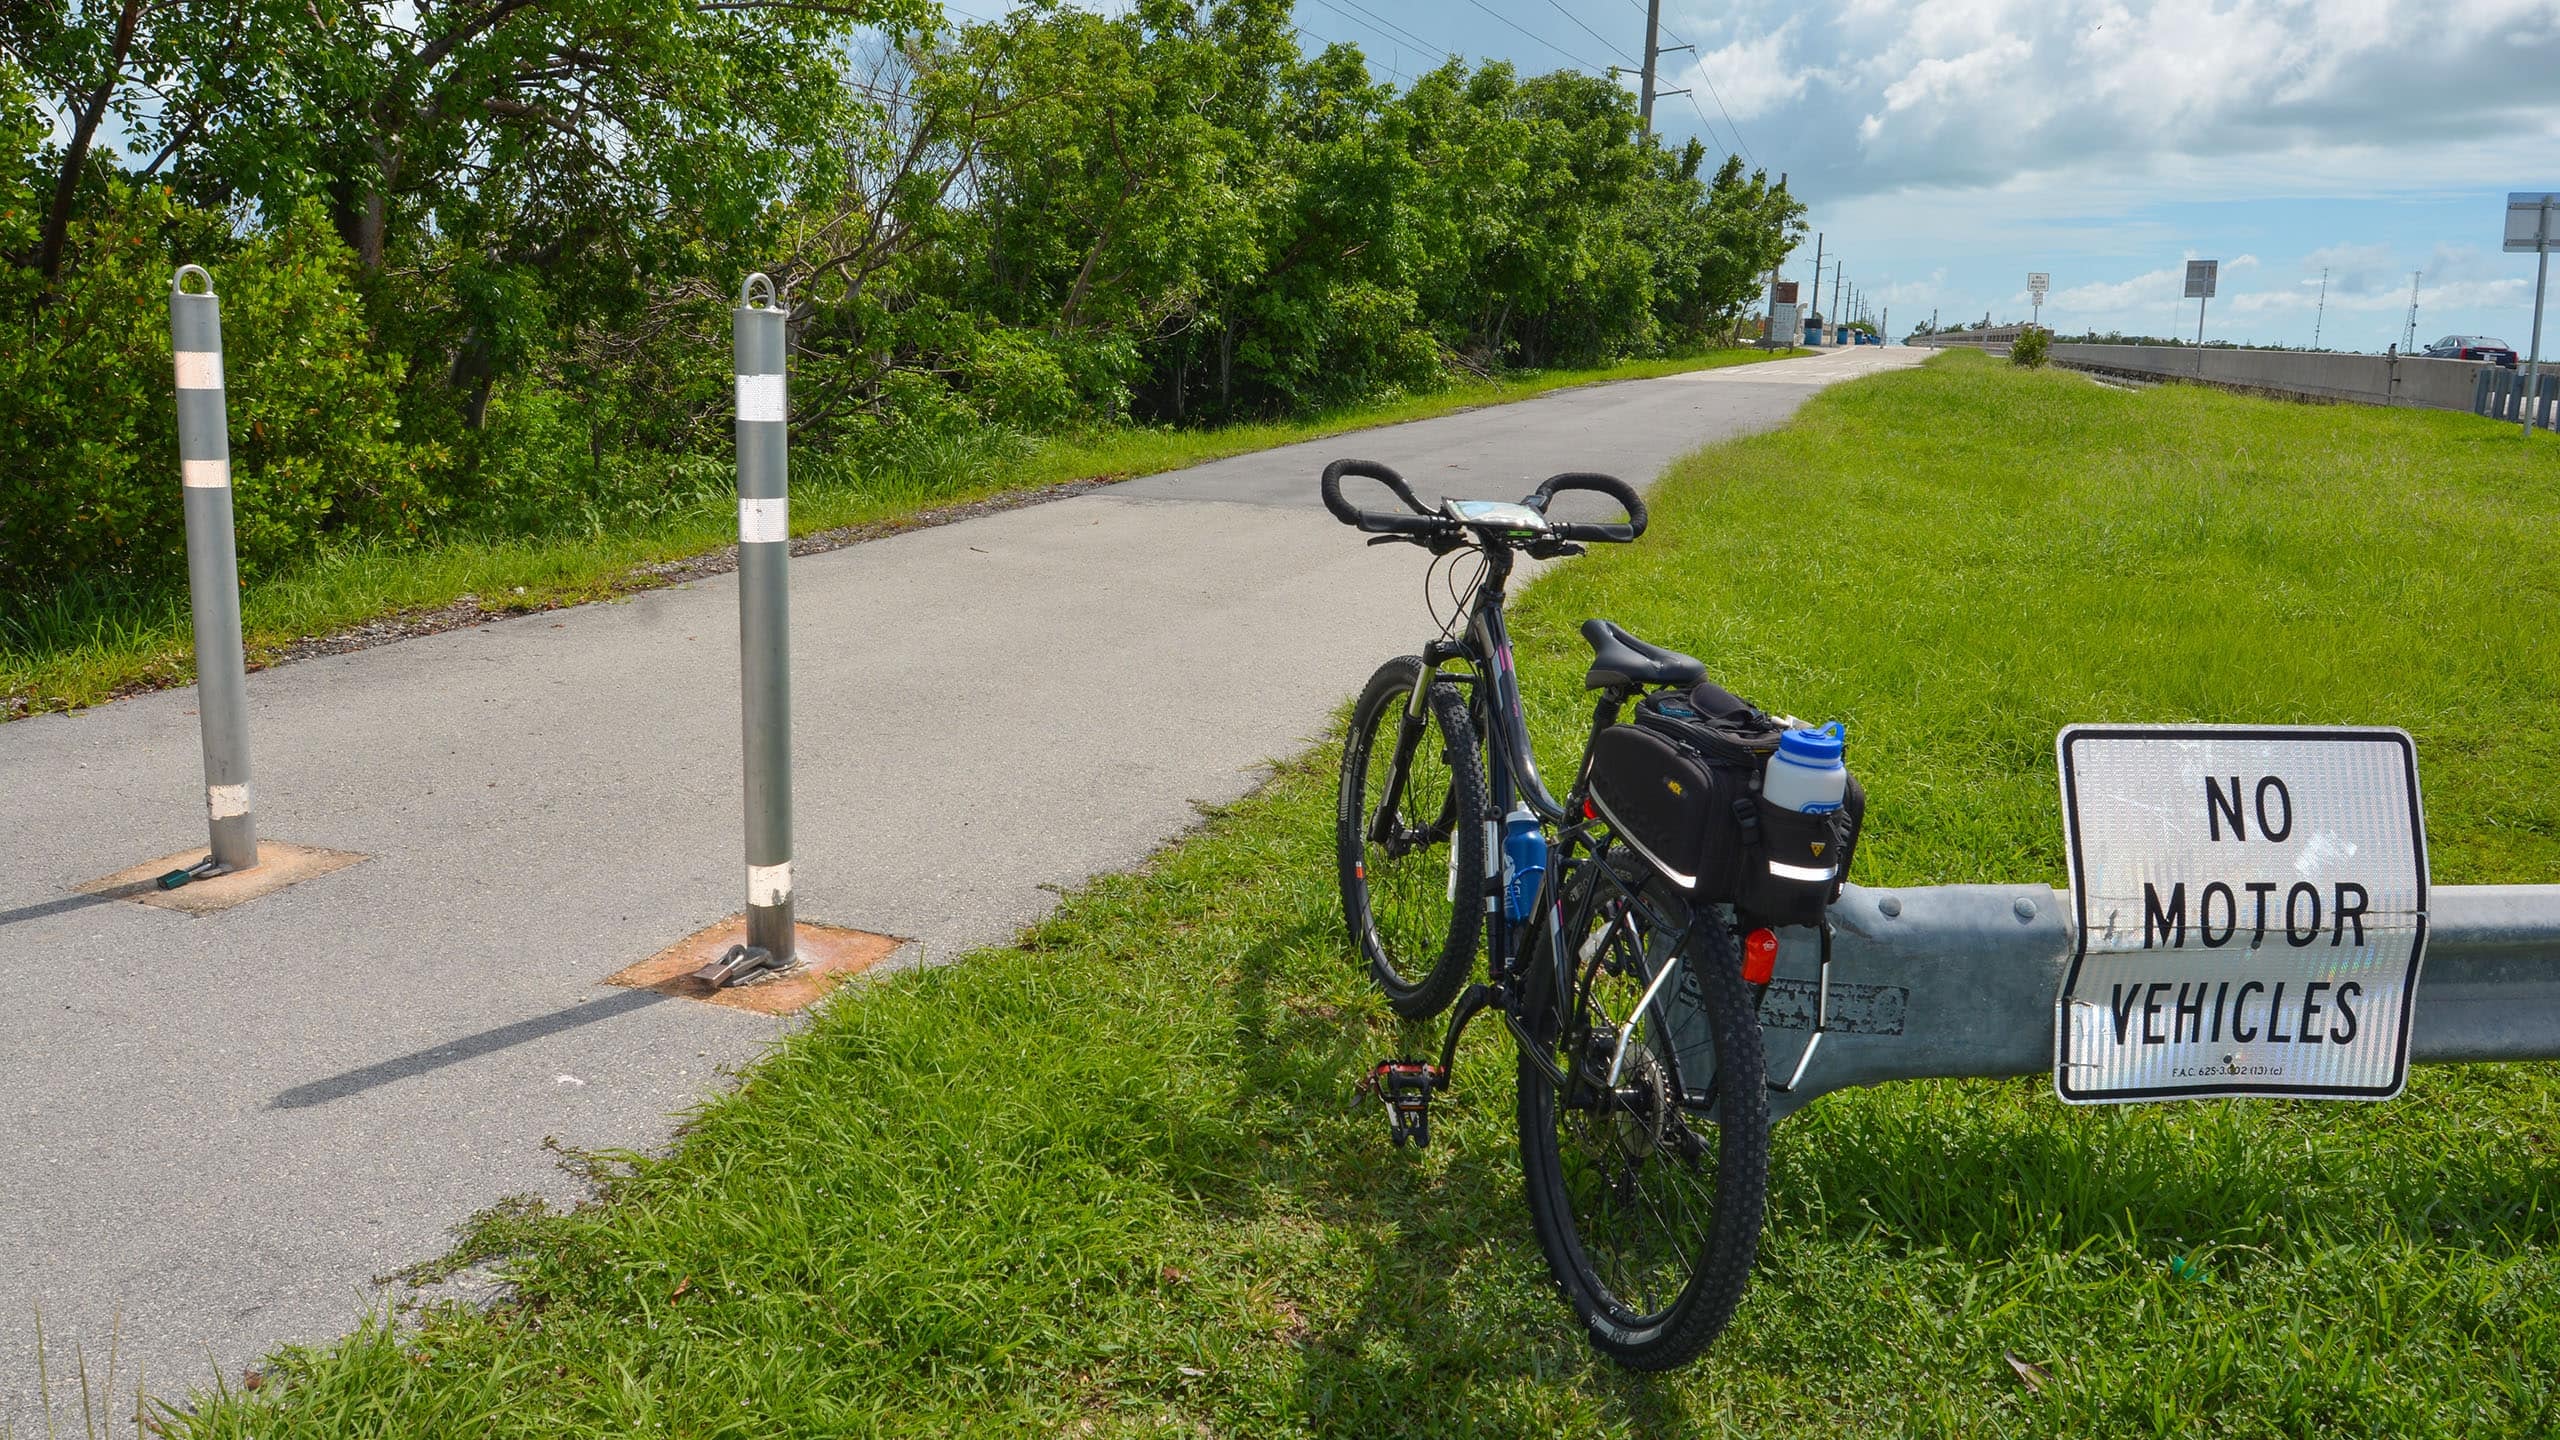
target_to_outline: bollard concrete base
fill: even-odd
[[[78,893],[96,895],[108,894],[163,909],[198,915],[215,913],[369,859],[368,855],[266,840],[257,842],[257,867],[192,882],[173,890],[160,890],[155,883],[159,876],[197,864],[208,857],[208,847],[198,847],[148,861],[76,887]]]
[[[614,974],[605,983],[770,1015],[784,1015],[807,1009],[844,981],[877,965],[909,942],[902,938],[807,921],[796,924],[797,962],[786,970],[764,974],[718,990],[692,978],[693,972],[747,939],[747,917],[741,913],[687,937],[648,959]]]

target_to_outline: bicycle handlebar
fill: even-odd
[[[1342,458],[1329,464],[1322,473],[1320,487],[1325,506],[1342,522],[1369,533],[1396,534],[1434,534],[1450,528],[1450,522],[1428,511],[1394,469],[1377,462]],[[1384,485],[1415,514],[1408,516],[1364,510],[1350,504],[1342,494],[1340,482],[1345,475],[1375,480]]]
[[[1602,473],[1568,472],[1550,477],[1524,503],[1544,514],[1549,502],[1558,494],[1574,491],[1594,492],[1619,502],[1628,515],[1626,522],[1558,522],[1552,532],[1564,540],[1616,543],[1630,543],[1646,531],[1650,515],[1641,497],[1624,482]]]
[[[1390,536],[1430,537],[1453,544],[1465,527],[1425,506],[1396,470],[1378,462],[1345,458],[1329,463],[1321,474],[1320,489],[1325,506],[1337,519],[1366,533]],[[1573,491],[1595,492],[1619,503],[1628,514],[1624,522],[1553,522],[1545,541],[1627,543],[1643,535],[1650,515],[1641,497],[1626,483],[1606,474],[1568,471],[1551,477],[1521,503],[1543,515],[1554,496]],[[1413,513],[1406,515],[1366,510],[1351,504],[1342,493],[1341,480],[1347,476],[1379,481]]]

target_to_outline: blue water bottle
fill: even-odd
[[[1537,819],[1525,804],[1520,802],[1504,820],[1503,859],[1505,906],[1507,917],[1514,922],[1524,922],[1533,914],[1541,891],[1547,858],[1547,845]]]

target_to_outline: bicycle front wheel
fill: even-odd
[[[1597,1349],[1630,1369],[1667,1370],[1697,1357],[1729,1323],[1746,1285],[1764,1218],[1769,1126],[1763,1049],[1731,924],[1715,906],[1694,907],[1658,876],[1622,874],[1595,858],[1571,876],[1563,909],[1573,946],[1564,975],[1543,947],[1533,963],[1533,1008],[1542,1045],[1523,1049],[1519,1066],[1518,1121],[1528,1204],[1550,1268]],[[1651,983],[1674,962],[1679,970],[1658,988]]]
[[[1426,1019],[1447,1007],[1468,978],[1487,901],[1488,800],[1473,729],[1458,687],[1442,681],[1431,686],[1418,719],[1411,704],[1424,667],[1414,656],[1389,661],[1372,677],[1356,704],[1343,755],[1337,817],[1338,877],[1349,934],[1398,1016]]]

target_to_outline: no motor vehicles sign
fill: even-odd
[[[2078,1103],[2242,1095],[2385,1099],[2405,1085],[2411,1003],[2426,933],[2427,872],[2413,742],[2397,729],[2070,726],[2058,742],[2078,943],[2057,1006],[2055,1085],[2062,1100]]]

